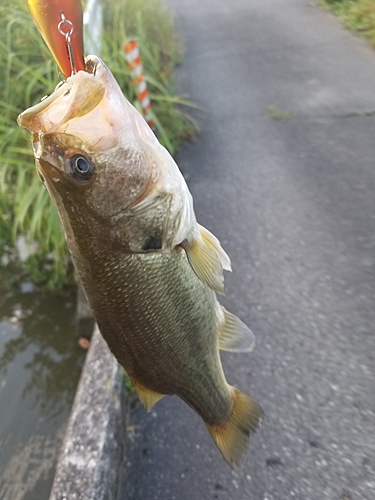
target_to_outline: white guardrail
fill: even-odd
[[[87,55],[92,54],[100,56],[102,48],[103,17],[103,8],[100,0],[88,0],[86,8],[83,15],[83,21],[85,33],[85,51]]]

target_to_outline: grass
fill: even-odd
[[[53,288],[61,286],[73,279],[72,267],[57,213],[45,189],[36,176],[29,134],[15,124],[18,114],[52,92],[59,81],[56,65],[34,24],[28,11],[24,0],[2,0],[0,7],[0,68],[2,76],[0,83],[0,256],[6,247],[11,248],[20,234],[24,234],[30,242],[38,242],[38,251],[25,264],[24,269],[35,281],[44,283]],[[192,121],[181,111],[181,106],[193,106],[176,94],[173,81],[173,70],[182,58],[182,50],[177,38],[173,21],[160,0],[106,0],[104,37],[101,56],[114,74],[128,99],[141,109],[133,90],[123,50],[124,42],[131,37],[138,40],[143,60],[159,139],[173,154],[181,141],[194,135],[196,128]]]
[[[362,36],[369,40],[372,45],[375,46],[375,0],[321,0],[322,5],[332,10],[342,21],[347,28],[357,32]]]
[[[268,108],[268,115],[271,119],[278,120],[286,120],[295,117],[295,114],[289,111],[285,111],[277,110],[274,106],[270,105]]]

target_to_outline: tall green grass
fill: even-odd
[[[332,10],[342,21],[347,28],[357,32],[362,36],[370,41],[371,44],[375,46],[375,0],[322,0],[322,4]]]
[[[0,254],[6,243],[15,242],[19,234],[26,234],[27,240],[38,242],[38,252],[27,261],[26,269],[34,280],[45,282],[51,287],[61,286],[72,279],[71,265],[57,213],[49,198],[48,194],[35,173],[34,162],[28,133],[16,125],[16,117],[26,108],[40,101],[43,96],[51,93],[60,79],[55,63],[35,26],[27,9],[25,0],[2,0],[0,6],[0,141]],[[181,49],[172,20],[160,0],[105,0],[105,25],[102,52],[101,56],[114,74],[128,99],[140,108],[133,90],[122,47],[127,39],[135,37],[139,42],[149,88],[159,140],[173,153],[181,141],[195,134],[195,126],[180,109],[181,105],[192,105],[176,94],[173,82],[173,70],[182,57]]]

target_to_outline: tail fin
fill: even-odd
[[[226,422],[221,425],[212,425],[206,424],[209,432],[227,462],[233,467],[238,465],[246,448],[250,432],[255,431],[261,422],[264,412],[257,402],[245,394],[240,392],[237,388],[231,387],[233,393],[234,401],[232,412]]]

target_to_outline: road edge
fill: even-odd
[[[126,418],[123,376],[123,370],[110,351],[96,325],[92,338],[90,348],[88,352],[77,389],[59,457],[55,477],[49,500],[107,500],[116,498],[119,485],[120,469],[123,460],[126,429]]]

